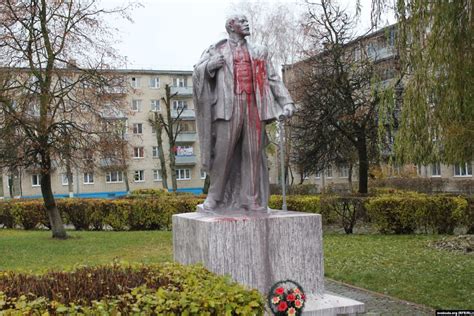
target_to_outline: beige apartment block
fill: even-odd
[[[126,96],[128,108],[123,118],[126,126],[124,137],[128,144],[127,149],[129,156],[127,175],[130,190],[145,188],[162,188],[161,172],[156,133],[150,122],[156,111],[166,116],[165,106],[162,99],[165,95],[165,85],[169,85],[173,96],[171,104],[171,115],[176,116],[179,112],[183,131],[178,136],[175,150],[176,160],[178,190],[198,193],[202,190],[205,174],[201,172],[199,159],[200,155],[198,139],[196,130],[195,113],[192,97],[192,71],[136,70],[116,70],[125,76],[129,82],[130,88]],[[86,170],[79,168],[73,168],[73,195],[83,197],[115,197],[126,193],[125,173],[118,171],[108,171],[106,162],[102,159],[97,159],[93,169]],[[20,170],[14,174],[9,174],[5,169],[2,176],[3,197],[34,197],[41,196],[40,181],[39,175],[32,170]],[[66,172],[64,166],[56,166],[52,178],[53,193],[58,196],[70,196]],[[168,166],[169,152],[168,137],[163,133],[162,137],[164,148],[164,152]],[[168,169],[168,187],[171,188],[171,171]]]
[[[394,135],[388,135],[387,146],[382,153],[381,164],[371,165],[371,170],[376,169],[380,170],[368,176],[372,179],[392,179],[396,178],[411,179],[422,178],[433,184],[433,189],[440,191],[474,193],[473,161],[454,165],[446,165],[439,162],[424,166],[407,165],[403,166],[393,166],[388,163],[389,157],[393,155]],[[369,34],[360,37],[344,46],[348,55],[358,61],[364,53],[374,64],[382,84],[386,84],[400,72],[399,57],[396,45],[396,25],[391,25]],[[293,184],[300,184],[302,179],[304,184],[315,184],[319,190],[328,188],[342,191],[350,187],[348,174],[349,170],[348,165],[333,166],[318,174],[306,175],[298,173],[296,166],[292,166]],[[299,100],[298,88],[301,86],[298,82],[307,66],[307,60],[283,66],[283,78],[297,105]],[[279,183],[279,166],[277,170],[271,170],[271,183]],[[401,102],[405,81],[402,81],[397,102],[398,110],[403,106]],[[352,171],[352,183],[357,187],[358,172],[356,164]],[[273,165],[279,165],[276,157],[272,157]],[[398,120],[400,111],[394,113]],[[317,56],[323,58],[324,52]]]

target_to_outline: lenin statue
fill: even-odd
[[[248,21],[245,16],[238,15],[228,18],[225,26],[229,36],[208,48],[194,67],[193,80],[193,93],[201,151],[201,167],[210,175],[210,185],[207,198],[203,204],[198,207],[198,211],[220,214],[242,213],[249,214],[264,214],[268,213],[269,180],[266,154],[264,149],[268,142],[265,126],[275,120],[293,116],[295,108],[293,102],[281,79],[272,66],[266,48],[247,42],[245,38],[250,34]]]

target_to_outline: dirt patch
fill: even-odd
[[[461,235],[455,236],[445,237],[439,240],[430,242],[428,247],[440,250],[464,252],[465,253],[474,254],[474,235]]]

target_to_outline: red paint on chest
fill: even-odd
[[[254,68],[256,87],[260,90],[260,94],[263,95],[264,91],[264,86],[266,82],[267,73],[265,61],[264,60],[256,59],[253,64]]]

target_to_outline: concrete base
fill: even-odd
[[[218,215],[203,213],[188,213],[173,215],[173,249],[175,261],[184,264],[192,264],[201,263],[212,272],[222,275],[229,275],[237,282],[259,290],[265,296],[274,283],[284,280],[293,280],[300,284],[305,292],[310,297],[305,308],[305,315],[331,315],[360,312],[362,303],[328,294],[324,290],[324,278],[321,215],[297,212],[273,211],[267,214],[254,214]]]
[[[326,293],[322,296],[316,295],[309,295],[307,299],[303,313],[304,316],[321,316],[350,315],[354,315],[365,312],[365,308],[364,303],[351,299],[328,293]]]

